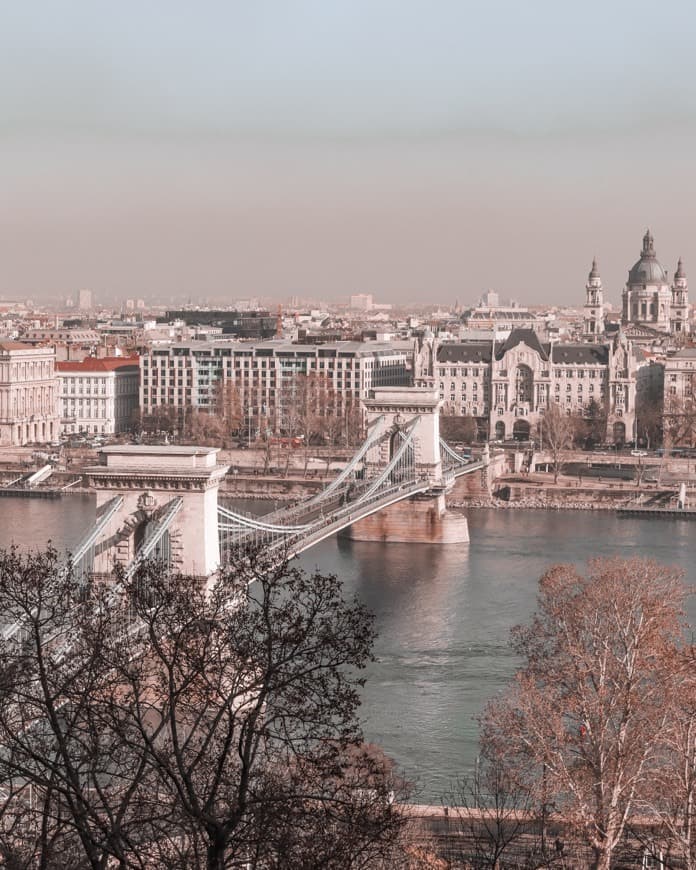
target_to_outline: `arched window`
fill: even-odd
[[[518,403],[524,402],[528,403],[532,401],[533,391],[533,374],[531,369],[526,365],[521,364],[517,366],[515,377],[515,396]]]

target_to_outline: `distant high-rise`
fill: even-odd
[[[483,294],[479,303],[479,308],[496,308],[500,307],[499,293],[489,289]]]
[[[78,296],[78,306],[80,310],[88,310],[92,309],[93,305],[92,300],[92,291],[88,289],[80,289]]]
[[[370,294],[356,294],[350,296],[350,308],[359,310],[368,311],[372,309],[373,305],[373,296]]]

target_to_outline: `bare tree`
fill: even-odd
[[[666,445],[673,446],[687,446],[692,447],[696,442],[696,401],[693,396],[693,385],[687,385],[688,395],[683,396],[671,395],[665,396],[663,421],[664,440]]]
[[[223,421],[223,429],[226,434],[239,434],[244,421],[243,404],[239,388],[229,380],[221,378],[214,387],[215,414]]]
[[[365,435],[365,431],[363,413],[359,399],[352,397],[348,397],[343,408],[343,419],[344,423],[343,432],[343,439],[346,446],[355,446],[361,443]]]
[[[636,398],[636,430],[637,438],[649,448],[661,443],[663,434],[663,398],[650,395],[644,395]]]
[[[102,667],[101,653],[111,630],[103,604],[104,589],[91,589],[76,582],[70,570],[61,566],[55,549],[22,557],[15,550],[0,553],[0,603],[3,613],[16,621],[17,631],[7,631],[0,643],[0,785],[5,796],[3,821],[13,820],[14,829],[10,827],[12,847],[37,860],[36,866],[60,866],[105,868],[111,858],[120,867],[144,867],[136,846],[150,835],[147,819],[139,815],[142,795],[148,790],[144,755],[125,751],[120,736],[105,726],[97,701],[113,689],[113,672]],[[16,836],[18,826],[35,837]]]
[[[322,435],[329,410],[333,410],[333,388],[330,380],[320,373],[296,373],[282,386],[283,394],[282,400],[286,411],[284,417],[284,434],[290,438],[297,438],[302,441],[304,458],[304,472],[306,475],[308,464],[310,447],[312,440]]]
[[[674,653],[681,641],[681,610],[684,593],[680,572],[649,561],[612,559],[592,561],[585,575],[572,566],[555,566],[541,578],[537,613],[529,625],[513,630],[513,648],[524,660],[507,697],[490,704],[482,720],[484,753],[504,765],[509,778],[532,791],[548,788],[567,823],[581,831],[594,852],[594,868],[608,870],[614,852],[649,775],[668,724],[668,701],[671,695]]]
[[[362,606],[345,602],[335,577],[304,572],[251,551],[209,584],[169,572],[160,564],[142,564],[132,577],[120,576],[116,586],[80,584],[51,550],[44,554],[0,553],[0,605],[21,627],[0,643],[0,854],[31,867],[147,868],[303,867],[360,868],[378,866],[399,848],[403,821],[391,798],[404,786],[383,754],[363,746],[357,716],[362,669],[369,658],[373,634],[371,620]]]
[[[566,453],[572,445],[575,429],[574,418],[566,414],[557,403],[551,403],[538,425],[538,436],[540,445],[551,453],[554,475],[554,483],[557,483],[559,474],[562,469]]]
[[[677,866],[692,870],[696,870],[696,678],[694,674],[694,651],[690,648],[686,653],[675,655],[673,669],[673,683],[667,710],[667,724],[659,736],[658,750],[645,786],[640,795],[640,808],[643,819],[650,819],[661,835],[655,840],[651,831],[640,825],[633,826],[632,833],[649,850],[656,851],[667,846],[670,854],[675,857]]]
[[[478,761],[474,776],[460,778],[452,791],[445,799],[448,807],[448,831],[458,835],[456,839],[463,843],[458,858],[471,861],[476,868],[495,870],[500,867],[502,860],[508,855],[519,858],[529,851],[530,843],[536,843],[535,829],[542,813],[537,813],[533,795],[525,786],[511,779],[503,766],[494,761],[485,758]]]
[[[198,443],[206,443],[214,445],[221,445],[224,440],[226,421],[213,410],[189,410],[185,418],[185,422],[182,428],[182,434],[185,439]]]

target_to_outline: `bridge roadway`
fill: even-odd
[[[430,492],[436,495],[445,491],[456,477],[482,470],[485,466],[484,461],[476,460],[447,467],[443,486],[436,486],[427,478],[415,479],[383,486],[367,498],[358,494],[349,500],[347,487],[336,491],[329,500],[313,499],[256,519],[260,528],[273,525],[274,520],[282,518],[288,527],[288,532],[266,537],[265,543],[268,549],[282,552],[288,558],[298,555],[306,550],[357,522],[392,505],[418,494]],[[247,530],[235,538],[233,527],[226,522],[224,510],[220,516],[221,550],[229,552],[249,541],[256,539],[253,531]],[[230,535],[229,539],[225,541],[225,531]],[[370,480],[365,484],[369,491]],[[297,531],[291,532],[294,527]]]

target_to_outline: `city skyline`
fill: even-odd
[[[616,306],[646,227],[653,230],[658,257],[671,276],[681,255],[687,272],[696,267],[696,249],[690,237],[696,190],[690,156],[696,144],[696,64],[689,49],[695,13],[681,4],[612,3],[609,10],[594,0],[575,10],[551,4],[412,2],[205,4],[90,4],[77,0],[62,9],[4,3],[0,42],[3,162],[0,295],[50,299],[90,287],[96,298],[307,297],[334,299],[362,292],[388,303],[473,302],[489,287],[524,304],[581,304],[592,257],[597,257],[607,301]]]

